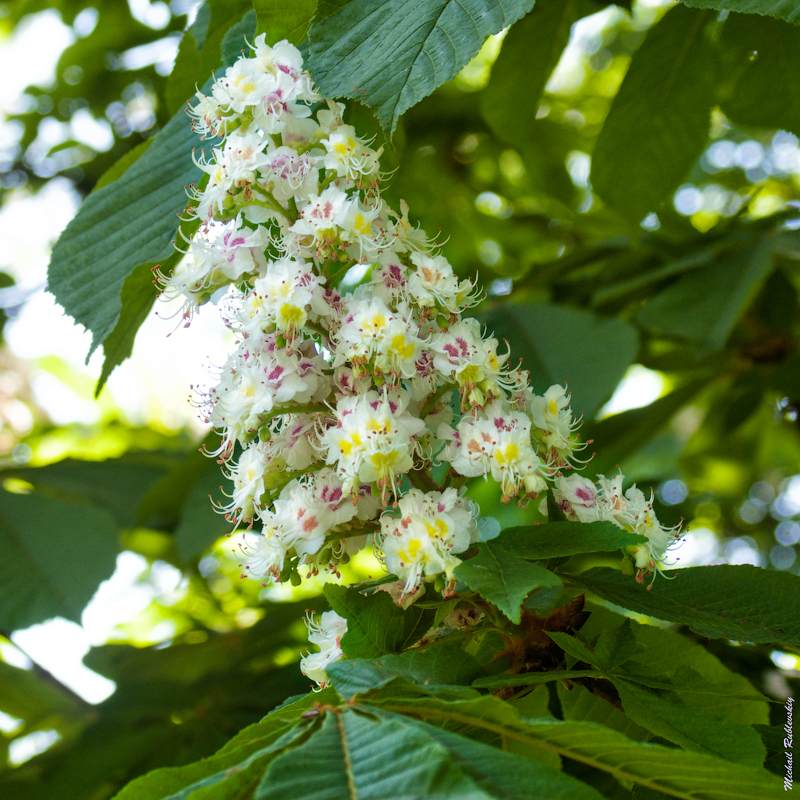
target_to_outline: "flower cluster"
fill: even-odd
[[[554,385],[541,396],[532,393],[526,372],[509,364],[509,354],[465,312],[480,300],[472,281],[458,278],[435,244],[410,224],[405,203],[397,213],[381,199],[380,151],[342,120],[343,105],[321,98],[303,67],[300,52],[286,41],[269,48],[262,35],[254,41],[252,56],[239,59],[190,110],[197,134],[220,141],[195,161],[205,174],[192,199],[202,227],[176,273],[160,277],[165,296],[181,298],[187,321],[199,305],[219,296],[225,322],[235,336],[236,348],[220,370],[217,383],[197,398],[203,417],[222,433],[217,455],[234,487],[223,510],[236,527],[245,527],[240,548],[244,574],[259,581],[301,581],[300,572],[337,571],[353,552],[371,545],[385,565],[401,605],[428,581],[447,595],[462,555],[480,538],[476,507],[462,496],[467,479],[481,475],[498,481],[505,501],[529,502],[556,481],[567,511],[582,519],[563,476],[573,467],[579,443],[566,389]],[[319,626],[310,625],[324,652],[304,660],[305,673],[319,680],[338,645],[341,623],[324,615]],[[641,570],[659,561],[657,543],[642,557],[634,555]]]

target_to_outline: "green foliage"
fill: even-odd
[[[360,100],[377,114],[377,126],[364,108],[347,109],[357,125],[394,134],[392,158],[399,169],[385,195],[405,199],[425,229],[443,229],[442,248],[463,276],[478,270],[490,296],[480,318],[528,369],[536,392],[567,381],[596,455],[583,473],[613,475],[619,467],[644,486],[682,478],[690,495],[663,512],[773,547],[773,522],[748,523],[741,511],[753,483],[779,487],[797,468],[800,440],[791,416],[800,406],[797,345],[798,236],[789,201],[800,199],[793,175],[715,167],[709,146],[769,141],[778,127],[800,135],[797,4],[772,0],[687,0],[645,29],[620,11],[603,29],[579,87],[567,91],[549,82],[576,21],[605,6],[580,0],[525,2],[235,2],[206,3],[182,38],[171,77],[152,80],[158,133],[140,143],[117,140],[111,153],[85,169],[98,183],[54,249],[49,286],[69,314],[89,328],[106,355],[100,383],[130,354],[136,332],[153,304],[152,267],[168,270],[179,260],[170,243],[191,237],[198,221],[176,217],[187,205],[184,188],[202,175],[190,158],[195,141],[182,107],[210,71],[231,63],[258,32],[298,43],[323,94]],[[414,797],[460,798],[764,798],[780,796],[780,716],[765,697],[772,648],[800,649],[799,578],[789,572],[728,565],[671,571],[645,587],[608,565],[642,539],[610,523],[536,522],[538,514],[483,500],[498,487],[468,487],[504,529],[466,554],[445,597],[432,586],[406,610],[367,586],[326,585],[325,599],[349,624],[341,645],[347,658],[327,668],[332,687],[281,703],[309,686],[294,662],[303,643],[300,605],[270,603],[257,623],[258,587],[218,588],[237,573],[208,550],[230,528],[206,501],[222,482],[217,466],[192,445],[160,441],[160,449],[94,462],[71,459],[29,469],[7,464],[1,477],[25,481],[31,493],[0,492],[0,629],[10,631],[59,615],[75,621],[124,546],[179,566],[190,576],[186,599],[156,613],[176,626],[174,642],[160,649],[119,644],[92,649],[86,664],[117,683],[114,695],[92,708],[42,673],[0,663],[0,710],[22,721],[10,739],[53,728],[63,737],[55,747],[0,777],[2,791],[15,798],[120,799]],[[127,9],[101,4],[97,31],[65,52],[58,74],[80,58],[89,88],[107,105],[129,78],[101,67],[103,49],[154,40],[155,32],[127,25]],[[601,419],[594,417],[636,362],[662,374],[666,390],[655,402]],[[683,184],[730,193],[739,204],[734,211],[708,206],[687,215],[673,209],[673,192]],[[478,52],[485,39],[513,22],[496,55],[487,47],[455,85],[444,85]],[[631,613],[676,625],[676,630],[636,622],[591,602],[593,597]],[[69,21],[85,3],[58,4]],[[637,226],[650,211],[658,217],[646,231]],[[445,628],[461,612],[470,622]],[[777,401],[788,418],[774,420]]]
[[[486,36],[497,33],[531,10],[533,3],[528,0],[470,0],[466,3],[449,0],[428,0],[410,7],[400,0],[379,4],[366,0],[324,0],[317,3],[317,11],[309,31],[311,71],[317,85],[326,96],[355,98],[376,110],[378,118],[385,132],[391,136],[402,114],[456,74],[478,51]],[[344,58],[348,68],[341,69]]]

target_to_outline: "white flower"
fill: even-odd
[[[453,580],[453,570],[462,562],[454,555],[465,551],[479,536],[477,525],[466,501],[459,497],[455,489],[450,488],[442,492],[424,493],[415,489],[410,490],[398,501],[399,518],[387,513],[381,517],[380,549],[387,571],[404,581],[403,594],[414,592],[424,576],[430,578],[443,573],[448,581]]]
[[[301,659],[300,668],[303,674],[316,682],[321,689],[328,685],[328,679],[325,670],[331,664],[343,658],[343,653],[341,649],[341,641],[347,630],[347,620],[333,611],[327,611],[322,613],[318,623],[313,614],[308,614],[305,620],[309,633],[309,641],[321,648],[319,653],[308,654]]]

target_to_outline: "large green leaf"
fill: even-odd
[[[626,681],[618,676],[611,678],[618,692],[625,712],[633,721],[665,739],[673,742],[688,750],[715,755],[733,761],[758,767],[763,763],[766,752],[759,736],[753,728],[715,717],[687,704],[681,703],[678,698],[663,695],[631,681]]]
[[[687,625],[697,633],[714,638],[727,638],[739,641],[764,642],[800,645],[800,577],[786,572],[766,570],[747,565],[721,565],[686,569],[670,572],[671,580],[656,579],[650,591],[620,573],[606,568],[595,568],[581,574],[564,576],[579,586],[612,603],[646,615]]]
[[[439,725],[464,726],[502,736],[504,741],[516,741],[553,752],[607,773],[621,780],[687,800],[743,800],[779,798],[783,790],[782,781],[761,769],[740,765],[718,757],[636,742],[602,725],[580,722],[561,722],[545,718],[534,720],[520,719],[509,705],[492,696],[469,700],[446,700],[438,698],[390,697],[384,700],[377,695],[361,701],[366,709],[373,705],[382,710],[403,714]]]
[[[480,544],[478,554],[458,566],[454,573],[457,579],[464,582],[468,587],[496,606],[514,623],[519,623],[521,618],[521,608],[523,600],[536,588],[557,586],[561,584],[561,579],[540,564],[523,560],[520,556],[504,547],[495,539]]]
[[[721,11],[730,11],[771,16],[796,23],[800,22],[800,9],[795,0],[680,0],[685,6],[703,9],[713,9]]]
[[[185,187],[200,180],[202,173],[192,160],[192,150],[197,140],[184,112],[180,111],[165,126],[148,149],[115,181],[90,194],[54,246],[48,272],[49,288],[68,314],[92,332],[91,354],[112,333],[120,317],[122,306],[120,295],[127,278],[137,266],[146,262],[153,264],[173,253],[172,241],[179,225],[178,215],[187,204]],[[151,283],[143,290],[154,297],[155,291]]]
[[[116,557],[120,549],[118,528],[113,518],[107,513],[87,504],[52,498],[38,493],[23,495],[0,490],[0,629],[11,630],[24,628],[56,616],[76,621],[102,581],[110,577],[116,565]]]
[[[786,129],[800,136],[800,28],[767,18],[756,18],[733,14],[726,21],[722,30],[721,42],[728,71],[736,77],[730,84],[728,95],[720,100],[721,109],[733,122],[747,126]]]
[[[372,661],[360,659],[346,659],[331,665],[327,672],[339,695],[347,700],[361,692],[384,685],[399,676],[403,677],[421,687],[444,685],[456,686],[467,685],[477,678],[485,675],[485,671],[473,657],[456,645],[444,642],[424,650],[412,649],[397,655],[389,654]]]
[[[686,274],[673,284],[652,297],[637,314],[637,318],[644,327],[656,334],[687,339],[698,344],[700,354],[717,351],[724,346],[737,320],[754,296],[759,286],[775,266],[772,257],[775,242],[771,238],[760,240],[742,249],[730,253],[713,264]]]
[[[493,797],[511,799],[516,798],[538,797],[553,800],[599,800],[602,796],[595,789],[552,767],[523,758],[516,758],[512,754],[434,726],[384,711],[378,711],[378,716],[384,719],[402,719],[404,725],[415,727],[447,748],[454,763],[468,776]],[[513,748],[516,742],[512,742],[508,745]]]
[[[627,369],[635,360],[639,346],[637,331],[626,322],[567,307],[541,304],[518,306],[506,304],[489,314],[485,320],[488,329],[499,339],[504,339],[513,344],[513,359],[522,358],[524,368],[530,372],[531,386],[542,395],[553,383],[567,384],[572,396],[572,407],[576,415],[585,414],[589,419],[611,395]]]
[[[300,44],[305,38],[316,7],[316,0],[297,0],[289,4],[280,0],[253,0],[253,7],[255,11],[257,24],[257,33],[265,33],[267,44],[273,44],[280,40],[285,39],[296,45]]]
[[[400,115],[454,76],[476,54],[487,36],[497,33],[526,14],[533,6],[533,0],[421,0],[411,3],[400,0],[320,0],[309,33],[310,44],[308,65],[317,85],[326,96],[355,98],[373,108],[386,133],[392,134]]]
[[[174,467],[181,455],[177,454],[147,452],[129,452],[118,458],[95,461],[65,459],[41,467],[7,470],[0,474],[21,479],[33,485],[40,493],[81,504],[89,503],[110,513],[122,527],[133,527],[137,524],[136,507],[152,486],[161,479]]]
[[[578,17],[577,0],[538,0],[533,11],[527,16],[511,27],[503,42],[500,56],[492,67],[490,81],[481,97],[481,114],[499,138],[517,147],[531,136],[531,129],[536,121],[540,97],[569,40],[571,27]],[[524,75],[524,101],[522,101],[520,78]]]
[[[494,541],[521,558],[536,560],[575,555],[580,553],[607,552],[623,548],[629,545],[645,542],[646,538],[622,530],[613,523],[607,522],[584,523],[564,521],[547,523],[531,526],[523,526],[504,529]]]
[[[656,210],[686,176],[702,153],[708,139],[711,110],[714,104],[716,54],[706,34],[705,27],[714,17],[709,13],[675,7],[648,34],[643,44],[633,57],[627,74],[614,100],[592,155],[591,183],[593,188],[609,205],[637,224],[649,213]]]
[[[348,631],[342,639],[342,650],[350,658],[376,658],[384,654],[400,652],[421,639],[428,630],[436,613],[431,609],[423,609],[413,605],[405,610],[396,605],[388,593],[380,592],[365,597],[357,590],[334,584],[327,584],[323,591],[333,610],[348,620]]]

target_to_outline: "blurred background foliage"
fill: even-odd
[[[477,313],[523,360],[538,391],[567,381],[595,457],[585,472],[610,475],[620,468],[628,480],[655,490],[663,523],[685,522],[690,533],[683,559],[695,563],[748,563],[796,572],[800,529],[800,354],[797,350],[800,241],[800,27],[766,17],[697,11],[656,1],[609,5],[599,0],[539,0],[530,16],[488,41],[457,78],[404,114],[385,154],[387,201],[396,208],[401,198],[463,276],[478,274],[487,296]],[[160,765],[188,763],[216,750],[235,732],[308,684],[295,665],[305,642],[303,610],[320,606],[314,584],[293,593],[267,589],[239,578],[224,519],[213,512],[207,495],[221,496],[219,467],[200,453],[196,431],[134,424],[105,397],[98,424],[56,424],[31,392],[28,366],[6,347],[0,353],[0,719],[7,764],[0,769],[0,792],[9,797],[107,798],[132,778]],[[30,85],[6,113],[0,156],[2,200],[41,192],[52,179],[66,180],[83,197],[116,160],[150,140],[193,93],[195,80],[220,66],[223,37],[251,6],[244,2],[27,1],[0,4],[0,25],[6,38],[56,12],[71,36],[49,85]],[[150,589],[144,608],[112,629],[111,642],[93,647],[84,663],[117,686],[101,703],[89,703],[10,643],[13,633],[57,616],[77,622],[100,584],[132,553],[140,560],[136,584]],[[789,690],[765,649],[714,643],[716,654],[773,696]],[[499,504],[496,486],[477,484],[471,493],[502,526],[524,522],[529,511]],[[0,325],[23,303],[10,274],[0,271]],[[383,137],[368,108],[350,102],[346,118],[360,131]],[[56,363],[51,370],[63,383],[82,383]],[[376,566],[363,559],[346,578],[364,576]]]

